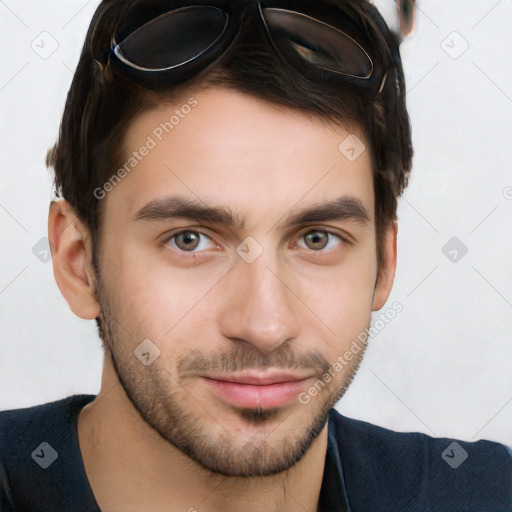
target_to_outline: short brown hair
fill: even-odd
[[[108,181],[123,160],[123,136],[134,117],[152,107],[175,99],[188,88],[218,85],[250,94],[266,101],[300,111],[329,123],[339,124],[358,123],[370,144],[374,170],[375,216],[377,239],[377,260],[380,268],[384,257],[382,246],[386,227],[396,219],[397,199],[407,185],[412,159],[411,130],[405,104],[405,85],[396,36],[391,33],[375,7],[366,0],[325,0],[314,2],[320,10],[323,3],[338,9],[360,27],[360,42],[375,63],[386,70],[387,77],[381,92],[371,97],[353,84],[306,75],[281,60],[269,42],[248,25],[226,54],[193,78],[180,85],[148,89],[135,84],[120,74],[98,65],[108,55],[114,31],[128,9],[149,0],[103,0],[93,17],[67,98],[57,143],[48,153],[47,165],[55,171],[54,183],[56,195],[66,199],[90,229],[94,248],[102,221],[99,201],[93,191]]]

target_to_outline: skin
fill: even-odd
[[[103,218],[99,250],[100,277],[93,271],[90,233],[65,200],[54,201],[50,207],[49,228],[56,282],[74,313],[83,319],[103,319],[106,348],[101,387],[98,397],[81,411],[78,423],[79,444],[88,478],[101,511],[274,511],[317,511],[327,443],[327,414],[347,388],[361,361],[363,349],[307,405],[295,400],[275,408],[238,408],[218,395],[201,374],[221,368],[226,376],[237,369],[265,371],[279,367],[302,373],[306,391],[369,324],[371,311],[382,308],[392,288],[396,263],[396,222],[387,228],[384,248],[386,259],[377,279],[376,239],[374,217],[375,203],[369,150],[351,163],[337,147],[352,132],[370,147],[357,127],[331,127],[307,116],[234,91],[210,88],[193,95],[199,104],[102,200]],[[135,212],[154,199],[175,195],[227,208],[245,222],[243,227],[181,218],[134,220]],[[357,199],[370,215],[367,223],[352,218],[325,220],[285,227],[289,214],[342,196]],[[124,141],[128,157],[176,109],[175,104],[152,109],[131,122]],[[134,350],[146,338],[159,348],[159,355],[148,367],[135,357]],[[264,251],[250,264],[243,260],[235,249],[250,235]],[[206,236],[167,239],[183,230],[197,230]]]

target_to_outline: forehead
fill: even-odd
[[[297,204],[319,203],[344,194],[358,197],[372,214],[374,210],[373,177],[369,145],[358,126],[349,124],[345,127],[328,125],[303,113],[273,104],[246,94],[222,88],[211,88],[196,92],[190,92],[172,103],[149,110],[134,120],[126,132],[124,143],[125,156],[123,177],[107,196],[108,202],[129,216],[146,203],[159,197],[178,194],[208,202],[228,205],[239,213],[254,209],[274,218]]]

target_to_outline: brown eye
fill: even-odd
[[[186,251],[191,251],[197,248],[200,242],[200,234],[196,232],[190,231],[185,231],[174,235],[175,245],[180,249]]]
[[[221,248],[210,236],[200,231],[188,229],[183,229],[182,231],[174,232],[174,234],[168,234],[166,238],[161,243],[174,251],[179,257],[196,256],[200,253],[204,252],[206,253],[212,250],[220,250]]]
[[[304,235],[304,239],[308,248],[314,250],[323,250],[326,246],[329,241],[329,235],[327,232],[319,231],[314,230],[309,232]]]

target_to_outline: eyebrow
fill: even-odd
[[[242,218],[229,208],[222,206],[211,206],[198,200],[177,196],[169,196],[152,200],[137,211],[133,217],[133,221],[161,221],[176,218],[184,218],[207,223],[222,225],[235,230],[243,230],[245,224]],[[352,221],[363,226],[370,223],[372,218],[365,206],[358,198],[351,196],[342,196],[325,202],[312,204],[294,213],[293,210],[283,217],[284,225],[281,219],[277,224],[282,228],[286,228],[312,222],[333,221]]]

